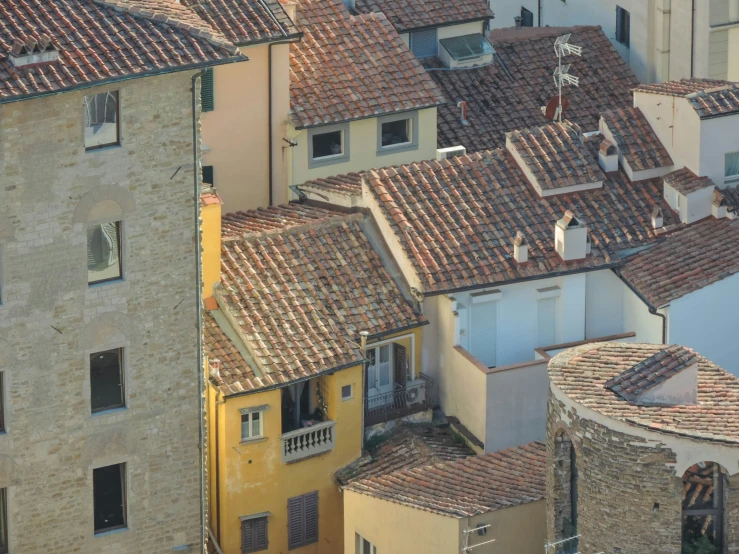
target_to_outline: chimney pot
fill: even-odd
[[[651,220],[653,229],[658,229],[663,227],[663,213],[661,207],[657,205],[655,205],[652,210]]]
[[[514,248],[514,258],[517,263],[524,263],[528,261],[528,246],[525,238],[522,232],[518,231],[515,237],[513,242]]]
[[[457,103],[457,107],[459,107],[461,111],[461,123],[464,125],[468,125],[467,114],[467,102],[465,101],[460,101]]]
[[[219,380],[221,379],[220,368],[220,360],[216,358],[212,359],[210,359],[209,362],[211,369],[211,373],[215,378]]]
[[[522,26],[522,18],[519,16],[515,16],[514,18],[516,31],[517,30],[520,30]]]
[[[727,208],[724,196],[722,192],[718,189],[714,189],[713,197],[712,210],[712,214],[715,218],[719,219],[727,216]]]

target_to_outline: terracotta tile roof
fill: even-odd
[[[299,15],[305,33],[301,43],[291,45],[290,72],[291,116],[296,126],[300,128],[442,105],[446,100],[383,14],[350,15],[340,0],[300,0]]]
[[[506,150],[494,150],[441,161],[427,161],[369,172],[368,185],[419,277],[426,293],[497,284],[537,277],[556,272],[582,270],[618,263],[618,258],[611,252],[653,242],[657,238],[651,225],[651,212],[655,204],[662,207],[667,226],[677,219],[662,198],[661,180],[657,179],[631,184],[623,173],[609,177],[599,189],[540,198],[533,188],[523,177],[511,155]],[[563,262],[554,249],[554,225],[569,209],[589,226],[593,252],[583,261]],[[529,246],[527,263],[517,264],[513,259],[513,240],[519,230],[523,233]]]
[[[678,373],[694,364],[697,360],[697,356],[693,350],[679,345],[671,345],[665,347],[621,373],[606,381],[604,386],[617,394],[622,398],[629,401],[634,401],[640,394],[669,379]]]
[[[716,189],[714,196],[714,203],[720,204],[721,200],[726,206],[728,211],[735,212],[735,213],[739,212],[739,188],[735,187],[727,187],[723,189]],[[716,198],[717,194],[719,198]]]
[[[399,32],[407,31],[419,28],[441,26],[455,23],[487,20],[493,18],[495,14],[489,9],[487,0],[456,0],[452,2],[444,0],[356,0],[356,10],[361,13],[382,12]]]
[[[399,426],[379,444],[363,457],[337,472],[337,480],[343,484],[379,475],[385,475],[394,471],[461,459],[474,455],[473,451],[457,438],[447,427],[419,424]]]
[[[282,205],[255,209],[246,211],[229,213],[222,216],[222,233],[224,237],[261,233],[282,231],[296,226],[323,222],[328,219],[345,217],[345,213],[298,203],[290,203]]]
[[[634,91],[668,95],[686,98],[701,118],[739,113],[739,84],[728,81],[703,79],[680,79],[682,80],[660,83],[639,85]]]
[[[154,74],[182,67],[209,65],[224,61],[236,54],[236,48],[222,35],[199,18],[193,11],[173,0],[21,0],[0,3],[0,102],[54,92],[135,75]],[[47,43],[58,52],[58,59],[15,68],[12,53],[22,51],[21,43]]]
[[[545,125],[548,121],[540,109],[557,93],[551,76],[557,62],[553,47],[555,37],[572,32],[571,43],[583,46],[583,58],[572,56],[564,61],[572,64],[571,72],[580,78],[580,87],[568,87],[564,92],[570,103],[565,113],[567,119],[581,126],[584,132],[597,131],[601,111],[632,104],[631,89],[639,83],[628,66],[599,27],[575,27],[566,29],[534,28],[513,32],[492,31],[489,36],[497,52],[497,58],[493,65],[474,69],[450,71],[430,71],[429,73],[451,104],[440,108],[437,122],[439,147],[463,145],[470,151],[485,150],[504,146],[506,132]],[[467,102],[467,126],[460,122],[460,109],[455,106],[460,101]],[[433,58],[427,65],[439,67],[441,63]]]
[[[717,219],[710,217],[670,234],[663,242],[628,258],[622,272],[623,277],[630,283],[655,307],[662,307],[679,298],[739,272],[739,222],[735,220]]]
[[[580,138],[581,129],[575,124],[566,121],[534,128],[509,132],[506,136],[510,143],[536,178],[541,189],[548,190],[583,185],[605,180],[605,176],[598,163],[592,156]]]
[[[675,165],[666,149],[656,135],[640,108],[630,107],[604,111],[600,115],[611,132],[618,147],[632,169],[638,171],[655,168],[660,168]]]
[[[239,45],[246,45],[299,36],[299,31],[287,14],[278,0],[181,0],[183,4],[190,7],[204,20],[213,27],[217,29],[233,43]]]
[[[347,174],[312,180],[305,182],[298,186],[302,189],[319,192],[327,192],[352,196],[361,195],[362,189],[362,181],[367,172],[353,172]]]
[[[331,218],[315,225],[297,226],[275,233],[248,235],[223,240],[221,284],[216,293],[220,307],[240,333],[258,371],[279,384],[360,363],[364,358],[359,343],[359,330],[366,330],[373,336],[399,329],[423,325],[426,321],[406,300],[361,229],[362,214],[354,214],[339,218]]]
[[[401,470],[352,482],[343,488],[351,491],[430,512],[457,518],[463,518],[541,500],[546,496],[546,450],[543,443],[534,442],[522,446],[480,456],[474,456],[459,460]]]
[[[701,356],[698,356],[698,402],[694,405],[639,405],[623,399],[616,393],[606,387],[606,382],[664,349],[664,345],[625,343],[600,343],[580,346],[559,354],[550,361],[548,370],[550,382],[577,403],[611,418],[619,420],[657,432],[681,435],[706,440],[739,444],[739,379]]]
[[[683,168],[672,172],[663,177],[664,182],[683,194],[688,194],[707,187],[716,187],[711,179],[707,177],[699,177],[693,173],[689,168]]]

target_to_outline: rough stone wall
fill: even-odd
[[[173,547],[192,544],[191,552],[200,552],[200,471],[198,391],[198,332],[196,310],[196,245],[192,155],[191,73],[176,73],[0,106],[0,242],[2,301],[0,308],[0,370],[4,371],[7,433],[0,436],[0,487],[8,487],[10,552],[37,553],[146,554],[172,552]],[[88,220],[119,209],[124,212],[124,280],[87,287],[86,230]],[[94,536],[92,468],[123,462],[127,463],[127,530]],[[124,346],[127,409],[92,416],[90,410],[89,353]],[[121,146],[85,153],[83,141],[83,96],[111,90],[120,90]]]
[[[566,424],[574,439],[577,453],[578,481],[578,515],[579,551],[585,554],[604,553],[681,554],[682,475],[675,475],[674,465],[676,461],[674,452],[660,444],[650,443],[641,438],[617,432],[591,420],[580,418],[575,408],[568,408],[553,396],[550,390],[548,410],[547,435],[548,464],[547,477],[547,520],[549,540],[557,540],[558,510],[564,501],[556,496],[564,490],[560,482],[566,477],[557,465],[557,443],[554,438],[562,431],[562,423]],[[732,553],[739,552],[739,474],[730,478],[726,497],[726,552]]]
[[[552,440],[552,462],[549,466],[551,489],[553,525],[554,536],[549,539],[556,542],[574,535],[563,530],[572,529],[571,451],[572,443],[567,433],[561,432]]]

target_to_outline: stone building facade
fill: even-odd
[[[732,406],[739,387],[735,378],[704,359],[699,360],[698,383],[721,384],[720,388],[704,386],[700,388],[716,398],[712,403],[700,393],[696,404],[685,406],[640,405],[638,400],[626,402],[603,385],[619,371],[663,347],[653,345],[646,354],[636,345],[612,345],[608,353],[599,345],[587,345],[564,352],[549,362],[550,385],[547,428],[547,540],[554,543],[580,534],[579,539],[560,543],[555,552],[675,554],[712,551],[691,549],[695,541],[688,524],[698,522],[707,535],[706,542],[715,541],[716,526],[722,536],[715,554],[739,553],[739,444],[734,436],[736,424],[715,414],[723,411],[725,418],[735,418],[738,407]],[[710,502],[722,503],[716,515],[705,516],[711,510],[689,511],[695,508],[709,508]],[[725,401],[730,401],[729,408],[718,407]]]
[[[185,552],[201,552],[201,425],[198,339],[197,232],[194,184],[192,70],[165,75],[124,81],[0,106],[0,221],[0,252],[2,256],[2,304],[0,308],[0,363],[4,392],[5,433],[0,436],[0,488],[5,489],[10,552],[39,553],[166,553],[181,546]],[[109,91],[118,91],[120,146],[86,152],[83,137],[83,108],[85,97]],[[88,230],[97,223],[121,222],[122,279],[92,285],[88,284]],[[95,533],[93,476],[95,469],[123,463],[125,524],[112,532]],[[91,354],[123,348],[124,408],[91,413]]]

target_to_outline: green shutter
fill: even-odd
[[[203,112],[214,111],[214,91],[213,68],[207,69],[201,77],[201,103]]]

